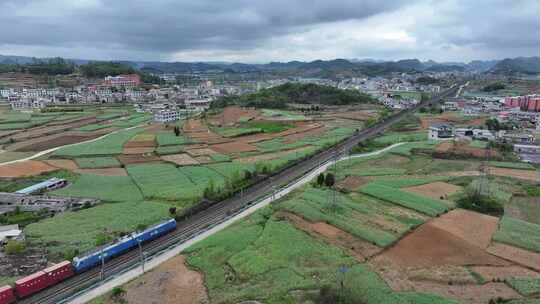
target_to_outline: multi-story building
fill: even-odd
[[[179,111],[175,110],[165,109],[166,110],[161,110],[154,113],[154,121],[161,123],[166,123],[176,121],[180,119]]]
[[[108,86],[119,87],[130,87],[139,86],[141,83],[141,79],[139,75],[137,74],[124,74],[126,75],[111,76],[107,76],[104,81],[104,85]]]
[[[536,112],[540,112],[540,95],[529,95],[525,96],[506,97],[504,101],[505,106],[509,108],[519,108],[524,111]]]

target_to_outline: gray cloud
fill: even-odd
[[[164,60],[179,58],[207,60],[225,58],[253,61],[347,57],[397,58],[412,57],[458,60],[466,60],[485,57],[508,57],[520,55],[538,55],[540,50],[540,36],[535,32],[540,26],[540,20],[536,15],[540,8],[538,0],[352,0],[229,0],[225,1],[209,0],[144,0],[0,0],[0,53],[15,52],[23,55],[68,57]]]

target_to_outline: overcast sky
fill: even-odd
[[[60,56],[70,58],[127,60],[259,62],[345,58],[401,59],[406,58],[433,59],[439,61],[468,61],[476,59],[497,59],[509,57],[540,55],[540,17],[540,1],[534,0],[119,0],[0,0],[0,54],[45,57]]]

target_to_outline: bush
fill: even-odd
[[[486,214],[497,216],[504,214],[504,205],[494,198],[485,195],[470,193],[457,201],[457,206],[460,208],[467,209]]]
[[[5,253],[8,255],[19,255],[23,253],[25,251],[26,247],[24,242],[15,240],[9,240],[6,245],[4,249]]]

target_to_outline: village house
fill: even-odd
[[[429,129],[428,138],[428,139],[433,140],[448,140],[453,138],[454,137],[453,130],[453,126],[449,124],[441,123],[435,123],[437,124],[432,124]]]

